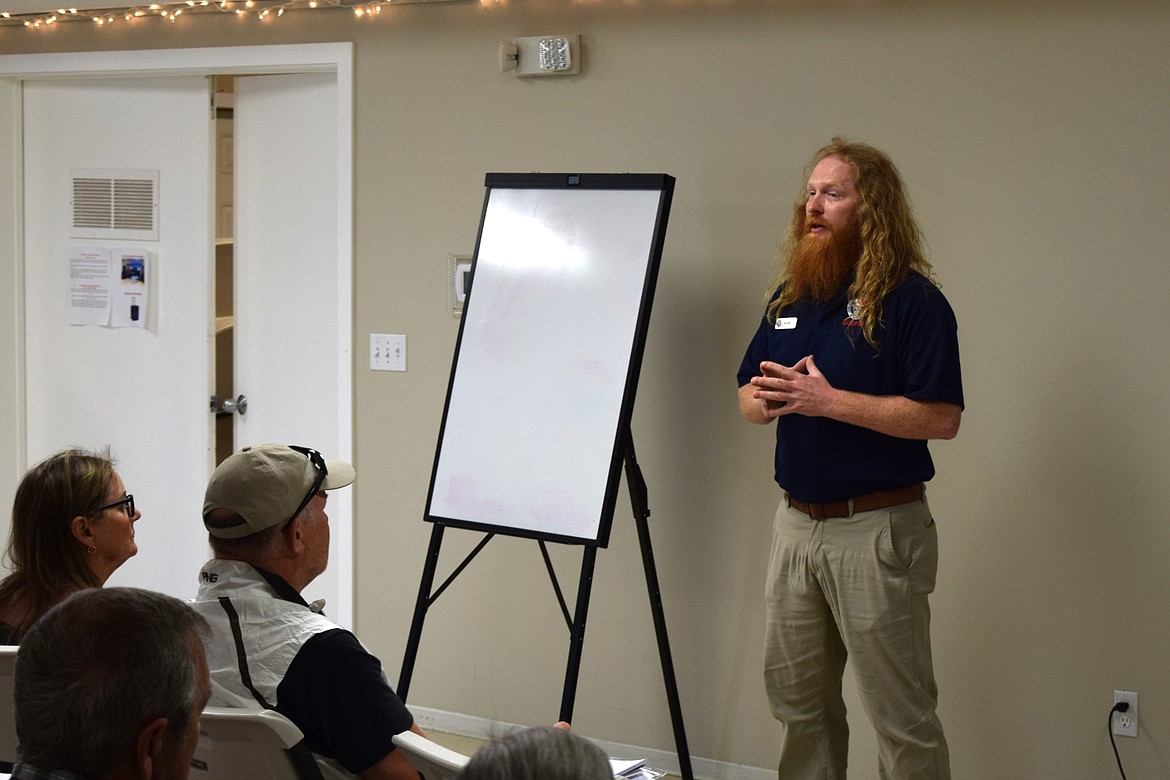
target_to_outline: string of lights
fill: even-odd
[[[0,27],[24,27],[31,30],[46,30],[63,22],[89,22],[99,27],[121,23],[132,23],[154,19],[160,19],[173,23],[183,14],[214,13],[252,17],[262,22],[268,22],[280,18],[286,11],[299,10],[336,9],[350,10],[357,19],[374,18],[380,14],[383,6],[422,3],[465,2],[470,0],[368,0],[362,3],[351,0],[162,0],[141,5],[100,8],[86,8],[62,7],[55,10],[32,13],[20,13],[0,11]]]

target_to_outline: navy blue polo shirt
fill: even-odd
[[[949,303],[934,284],[916,272],[883,299],[882,324],[876,331],[879,349],[875,350],[864,338],[860,322],[849,317],[845,295],[825,304],[801,301],[782,310],[774,323],[764,317],[747,350],[737,377],[741,387],[760,373],[759,364],[768,360],[790,366],[810,353],[831,386],[840,389],[881,396],[897,395],[919,400],[964,404],[957,336],[957,322]],[[927,481],[935,475],[926,440],[903,439],[831,419],[794,414],[778,417],[774,472],[777,483],[799,501],[824,503]]]
[[[277,689],[277,711],[290,719],[304,734],[307,745],[312,752],[336,760],[353,774],[362,774],[395,749],[392,739],[395,734],[409,730],[414,722],[412,715],[383,677],[380,661],[365,649],[351,632],[338,628],[312,636],[298,651]],[[277,574],[257,569],[282,599],[308,607],[301,595]]]

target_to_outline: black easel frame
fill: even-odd
[[[664,174],[493,174],[485,176],[485,200],[471,268],[471,280],[459,329],[423,519],[465,529],[567,543],[606,546],[621,479],[623,441],[633,409],[674,186],[674,178]]]
[[[649,513],[646,484],[636,460],[631,433],[627,428],[624,439],[624,467],[637,531],[680,769],[683,780],[694,780],[664,614],[648,524]],[[557,598],[570,631],[569,653],[562,696],[559,720],[572,721],[597,549],[595,545],[584,545],[575,611],[570,615],[544,540],[538,542]],[[489,532],[436,590],[434,583],[445,524],[435,520],[397,688],[398,696],[405,702],[408,695],[427,611],[496,534]]]

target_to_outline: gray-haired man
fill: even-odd
[[[212,638],[206,646],[213,684],[212,702],[217,705],[275,709],[298,726],[326,778],[360,776],[366,780],[416,780],[417,776],[404,755],[391,743],[394,734],[417,729],[408,710],[388,684],[378,661],[353,635],[310,607],[300,592],[326,568],[329,546],[327,491],[347,486],[355,479],[354,467],[340,460],[325,461],[317,451],[308,448],[267,444],[247,448],[229,457],[213,472],[206,491],[203,516],[215,557],[202,568],[195,606],[212,625]]]
[[[80,590],[42,616],[24,636],[17,657],[14,686],[15,718],[21,757],[11,775],[18,780],[182,780],[187,777],[199,734],[200,714],[209,696],[209,677],[201,641],[208,631],[207,623],[187,605],[169,596],[130,587]]]

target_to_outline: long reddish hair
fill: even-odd
[[[861,316],[863,337],[874,347],[878,347],[876,334],[882,320],[882,303],[886,294],[903,282],[912,270],[932,279],[932,268],[923,251],[921,231],[913,215],[901,176],[891,158],[881,150],[866,144],[850,142],[835,136],[830,143],[817,151],[804,172],[806,181],[815,165],[829,157],[840,159],[852,166],[860,199],[858,211],[861,251],[854,278],[847,292],[848,299],[863,302]],[[782,309],[795,302],[795,294],[785,288],[788,275],[788,260],[804,231],[805,210],[808,199],[806,187],[794,207],[780,254],[785,265],[768,286],[767,318],[774,320]]]

